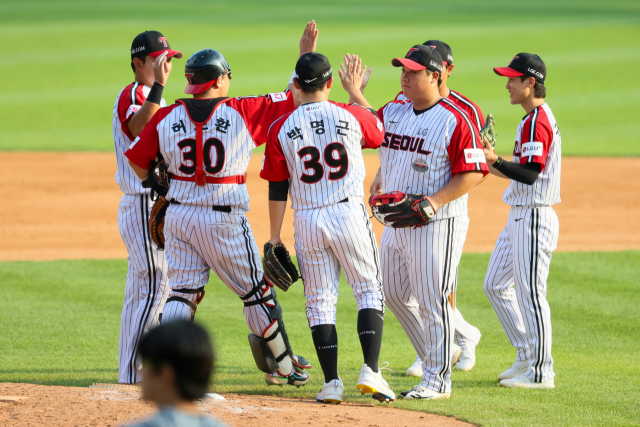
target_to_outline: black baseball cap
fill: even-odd
[[[159,31],[145,31],[134,38],[131,49],[131,58],[133,58],[148,55],[156,58],[164,52],[167,52],[167,58],[175,57],[179,59],[184,55],[181,52],[171,49],[167,40]]]
[[[429,40],[425,42],[424,41],[423,45],[436,49],[443,59],[443,61],[448,63],[449,65],[453,63],[452,51],[449,45],[439,40]]]
[[[493,68],[494,72],[500,76],[513,77],[527,76],[535,78],[537,82],[544,84],[546,76],[546,65],[538,55],[524,52],[516,54],[507,67],[499,67]]]
[[[443,68],[443,60],[441,55],[436,49],[429,46],[419,45],[414,45],[403,58],[394,58],[391,63],[395,67],[399,67],[404,66],[415,71],[427,69],[431,71],[436,71],[441,73]]]
[[[327,81],[332,77],[332,69],[327,57],[316,52],[311,52],[303,55],[298,59],[295,70],[298,82],[310,85],[313,85]]]

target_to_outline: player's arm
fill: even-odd
[[[370,187],[370,192],[371,196],[375,196],[383,193],[382,183],[381,170],[381,166],[377,171],[373,182]]]
[[[166,52],[164,52],[155,60],[154,67],[154,73],[155,81],[147,98],[139,110],[134,113],[128,120],[127,126],[133,138],[138,137],[148,122],[161,107],[160,104],[162,97],[162,93],[170,72],[169,64],[167,63]]]
[[[429,197],[433,206],[437,210],[442,206],[468,193],[483,177],[483,171],[463,171],[454,175],[449,183]]]
[[[319,31],[314,20],[308,22],[306,26],[300,41],[299,48],[300,56],[310,52],[315,52]],[[299,90],[294,87],[293,80],[295,76],[295,70],[287,86],[287,87],[292,93],[294,97],[294,104],[296,108],[301,104],[301,94]]]
[[[281,181],[269,181],[269,206],[270,228],[270,238],[269,242],[275,245],[282,242],[280,235],[281,233],[283,221],[286,209],[287,198],[289,187],[289,179]]]
[[[341,79],[342,86],[349,95],[349,103],[355,103],[371,110],[372,107],[365,98],[360,88],[367,69],[367,66],[362,67],[362,60],[356,55],[351,55],[347,53],[344,57],[344,63],[341,63],[341,68],[338,72]]]
[[[145,127],[141,134],[133,141],[129,148],[125,153],[129,163],[136,174],[142,181],[147,179],[153,162],[157,157],[159,150],[159,138],[157,130],[159,115],[155,114],[149,122],[149,126]]]
[[[490,173],[501,178],[510,179],[528,185],[533,185],[536,181],[541,170],[541,165],[538,163],[530,163],[520,164],[507,161],[496,155],[487,143],[488,147],[484,149],[485,155]]]

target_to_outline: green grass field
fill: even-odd
[[[537,52],[548,64],[548,99],[563,133],[563,155],[640,156],[640,81],[636,77],[640,59],[640,2],[627,0],[597,1],[540,0],[533,5],[514,1],[328,1],[312,3],[272,1],[141,1],[25,0],[18,2],[0,1],[0,37],[4,50],[0,68],[3,82],[0,86],[0,150],[47,150],[112,151],[111,126],[112,106],[119,91],[133,79],[128,50],[134,35],[146,29],[158,29],[166,35],[172,47],[183,51],[187,57],[201,48],[215,48],[224,54],[233,68],[231,95],[249,95],[282,90],[288,81],[297,58],[299,37],[307,20],[316,19],[321,30],[318,51],[327,54],[336,69],[345,52],[360,54],[375,71],[366,94],[374,106],[381,106],[399,92],[399,72],[390,65],[391,57],[404,55],[410,46],[434,37],[452,45],[456,67],[449,85],[465,94],[496,117],[499,136],[498,152],[510,153],[516,127],[523,114],[521,107],[509,105],[504,78],[496,77],[490,68],[507,64],[518,51]],[[176,61],[164,97],[170,102],[184,95],[183,59]],[[338,83],[332,98],[346,102],[346,94]]]
[[[481,288],[489,255],[464,255],[460,267],[458,305],[466,318],[484,333],[477,351],[478,365],[469,373],[453,372],[453,398],[444,401],[426,402],[394,402],[395,407],[438,413],[489,426],[516,425],[558,426],[591,425],[609,426],[636,425],[640,422],[640,384],[639,329],[640,281],[638,277],[639,251],[613,253],[560,253],[555,255],[551,267],[548,296],[552,311],[556,390],[515,390],[498,387],[496,376],[510,365],[516,356]],[[0,381],[82,386],[97,382],[117,382],[117,370],[119,321],[126,270],[126,261],[0,262],[0,281],[3,291],[0,295],[0,324],[4,327],[0,339]],[[279,292],[289,335],[296,351],[308,357],[315,366],[310,383],[304,388],[267,388],[254,364],[247,342],[247,330],[242,313],[240,300],[215,278],[207,286],[207,296],[198,309],[197,320],[212,333],[217,350],[218,366],[215,386],[216,391],[314,398],[323,381],[306,321],[302,288],[299,283],[286,293]],[[346,397],[351,400],[369,402],[354,389],[362,359],[356,332],[356,304],[348,286],[342,283],[338,309],[340,373],[346,387]],[[412,387],[417,381],[404,376],[404,370],[413,360],[415,353],[396,318],[388,310],[386,318],[381,361],[389,361],[395,373],[384,374],[397,393]]]

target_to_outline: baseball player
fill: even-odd
[[[336,307],[341,266],[358,304],[357,328],[365,360],[356,386],[362,394],[372,393],[373,398],[382,401],[394,401],[396,396],[383,378],[378,367],[384,320],[384,299],[377,246],[366,208],[362,202],[365,171],[361,148],[377,148],[383,141],[383,126],[359,90],[363,73],[358,60],[348,61],[345,69],[339,71],[343,86],[359,103],[347,105],[328,100],[333,81],[331,65],[325,55],[311,53],[301,56],[296,65],[295,87],[301,90],[302,104],[295,110],[279,118],[270,128],[261,177],[269,181],[269,204],[272,244],[282,243],[280,236],[288,193],[294,210],[295,248],[304,283],[307,316],[317,354],[326,382],[315,400],[326,403],[342,403],[344,386],[338,374],[338,339],[336,331]]]
[[[246,173],[252,150],[265,142],[269,124],[295,107],[291,90],[264,96],[227,98],[232,70],[222,54],[212,49],[205,49],[191,56],[184,67],[188,83],[184,93],[193,94],[194,98],[179,100],[173,105],[160,109],[126,153],[133,168],[141,179],[148,175],[151,162],[159,152],[165,160],[171,184],[166,197],[170,202],[164,221],[165,247],[171,292],[163,311],[162,323],[178,319],[192,319],[202,298],[212,269],[225,285],[243,300],[245,318],[251,332],[250,341],[257,365],[262,370],[267,371],[266,367],[276,367],[265,374],[267,384],[305,385],[310,376],[301,369],[310,367],[304,358],[293,355],[282,320],[282,309],[276,299],[276,292],[264,279],[258,250],[245,214],[249,207],[249,199],[246,187]],[[317,32],[308,25],[303,38],[315,47]],[[312,49],[304,50],[301,41],[301,54]]]
[[[157,323],[168,294],[166,258],[152,242],[149,235],[148,218],[152,203],[150,199],[150,189],[145,187],[129,165],[124,153],[154,114],[165,104],[162,93],[172,67],[171,58],[182,58],[182,53],[171,49],[167,39],[158,31],[145,31],[134,38],[131,49],[131,66],[135,75],[135,81],[124,88],[116,99],[113,111],[113,135],[117,164],[116,181],[123,193],[118,212],[119,231],[128,253],[128,269],[121,321],[119,352],[119,383],[130,384],[140,382],[140,364],[136,350],[141,334]]]
[[[503,201],[511,206],[507,224],[499,236],[492,254],[484,283],[484,289],[511,343],[517,349],[516,362],[498,377],[502,387],[539,388],[554,388],[553,358],[551,354],[552,334],[549,304],[546,299],[548,274],[552,253],[557,247],[559,224],[557,216],[552,206],[560,202],[561,136],[557,123],[549,106],[545,103],[546,89],[544,85],[546,77],[546,66],[539,56],[528,53],[518,53],[507,67],[494,68],[495,73],[508,78],[506,88],[509,92],[511,104],[520,104],[526,113],[517,129],[512,161],[508,162],[497,156],[489,146],[484,152],[492,174],[512,181],[503,196]]]
[[[401,82],[403,92],[409,101],[392,101],[377,111],[386,129],[385,139],[379,150],[381,187],[386,192],[398,191],[428,196],[435,213],[427,227],[414,228],[384,228],[380,250],[385,294],[400,294],[404,301],[416,300],[414,304],[388,305],[402,324],[423,362],[422,382],[399,396],[408,399],[437,399],[450,397],[453,338],[453,310],[447,299],[456,287],[458,266],[469,223],[467,212],[467,194],[488,172],[477,128],[466,113],[450,100],[442,97],[438,89],[444,61],[437,49],[418,44],[409,50],[405,57],[392,59],[392,65],[402,67]]]
[[[481,338],[481,333],[477,328],[466,322],[459,310],[455,305],[455,293],[450,299],[454,311],[453,322],[455,330],[454,334],[455,344],[452,351],[453,357],[452,364],[454,364],[457,370],[470,371],[476,364],[475,350]],[[465,112],[479,130],[485,125],[485,119],[479,107],[460,93],[448,88],[447,81],[454,68],[452,51],[449,45],[439,40],[428,40],[422,44],[436,49],[443,59],[443,68],[439,90],[440,95],[450,101],[461,110]],[[406,329],[412,327],[404,323],[420,324],[416,298],[402,288],[396,288],[387,294],[387,304],[391,306],[406,305],[413,314],[414,319],[409,318],[400,320]],[[422,376],[422,361],[418,353],[414,363],[405,373],[409,376]],[[378,174],[371,187],[371,195],[379,194],[382,181],[381,176]],[[396,100],[408,100],[402,91],[396,96]]]

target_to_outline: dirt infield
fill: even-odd
[[[115,161],[112,153],[11,153],[1,152],[0,185],[4,199],[0,207],[0,260],[105,259],[126,257],[126,251],[119,235],[116,217],[121,193],[114,181]],[[640,172],[640,158],[564,158],[562,166],[562,203],[555,207],[560,219],[559,251],[580,251],[640,249],[640,230],[636,225],[640,219],[640,187],[635,180]],[[468,252],[490,252],[507,218],[508,207],[500,200],[508,181],[492,177],[470,192],[469,213],[471,223],[464,249]],[[262,155],[253,155],[248,172],[248,181],[252,210],[247,214],[259,246],[270,238],[267,205],[267,183],[259,178]],[[367,178],[365,184],[366,194],[379,163],[377,156],[366,156]],[[289,248],[293,248],[292,212],[288,209],[282,237]],[[375,232],[379,240],[383,226],[373,219]]]
[[[269,396],[252,396],[227,394],[224,400],[205,399],[198,404],[200,410],[221,420],[230,425],[246,427],[250,423],[255,426],[278,427],[285,425],[301,425],[316,427],[333,425],[350,426],[392,426],[397,427],[432,426],[455,427],[473,425],[452,418],[425,413],[396,409],[390,405],[347,403],[339,405],[323,405],[309,399],[287,399]],[[45,426],[49,427],[66,426],[117,426],[147,417],[156,410],[153,406],[141,400],[140,392],[83,388],[1,383],[0,388],[0,426]],[[305,414],[302,420],[300,414]]]

